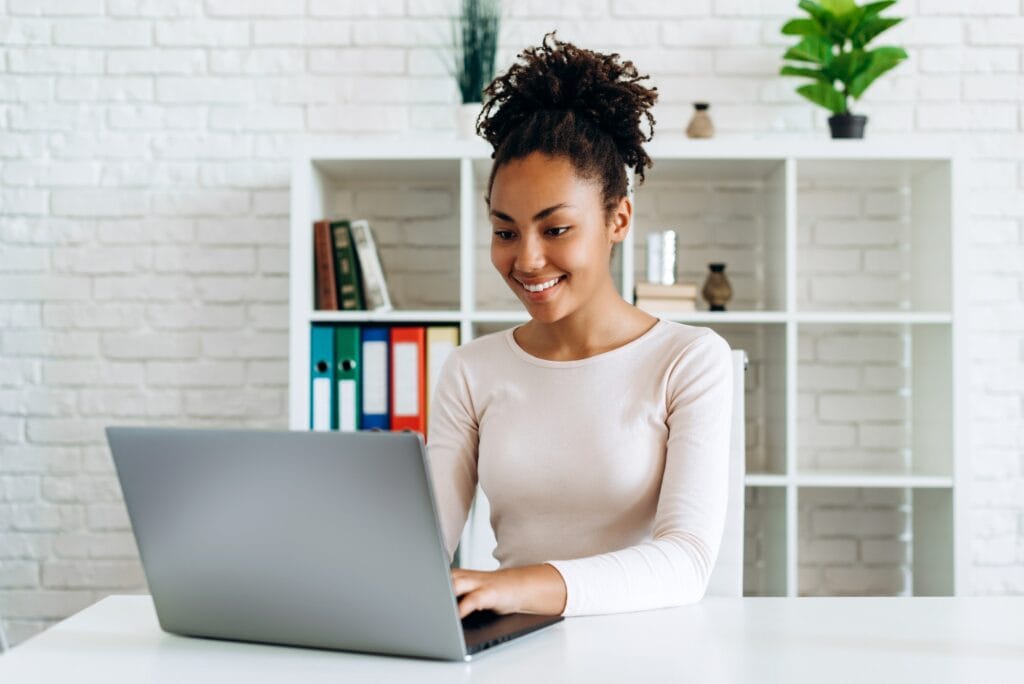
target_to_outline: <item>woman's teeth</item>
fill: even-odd
[[[525,289],[531,292],[539,292],[549,288],[553,286],[558,283],[561,277],[536,285],[529,285],[523,284]]]

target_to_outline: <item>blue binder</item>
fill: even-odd
[[[389,390],[390,386],[389,368],[390,350],[390,335],[388,326],[364,326],[361,331],[361,346],[362,376],[361,397],[362,405],[360,429],[373,429],[390,430]]]
[[[313,324],[311,331],[310,406],[310,429],[316,431],[329,431],[336,428],[337,422],[335,405],[336,399],[335,381],[336,383],[334,340],[333,326],[325,324]]]

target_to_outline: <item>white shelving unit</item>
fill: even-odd
[[[746,394],[747,446],[747,559],[745,592],[752,595],[799,595],[817,590],[801,587],[800,539],[815,533],[799,509],[802,495],[809,502],[857,491],[864,500],[905,496],[908,528],[895,539],[908,547],[908,581],[901,594],[948,595],[967,589],[966,394],[965,278],[958,156],[951,148],[852,141],[660,139],[645,145],[655,163],[634,193],[634,226],[613,263],[613,272],[627,301],[645,263],[642,251],[646,231],[673,228],[679,232],[680,278],[703,283],[709,261],[724,261],[735,292],[728,311],[661,315],[675,321],[711,327],[750,357]],[[290,318],[290,428],[308,430],[309,334],[312,322],[458,323],[463,342],[526,320],[526,315],[488,262],[490,233],[483,199],[492,159],[484,141],[400,140],[318,142],[296,153],[292,170]],[[368,218],[377,234],[397,310],[391,313],[314,311],[312,222],[323,217]]]

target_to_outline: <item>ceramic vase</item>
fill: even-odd
[[[709,115],[708,111],[710,104],[703,102],[694,103],[695,111],[686,129],[686,135],[691,138],[711,138],[714,134],[714,127]]]
[[[726,311],[725,305],[732,297],[732,290],[731,285],[725,273],[726,263],[709,263],[710,270],[702,290],[702,295],[709,304],[709,311]]]

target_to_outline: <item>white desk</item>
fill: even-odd
[[[164,633],[159,628],[149,596],[110,596],[0,656],[0,680],[3,684],[56,682],[81,683],[212,682],[473,682],[533,684],[548,682],[819,682],[973,682],[997,684],[1024,682],[1024,597],[950,598],[708,598],[696,605],[673,609],[595,617],[573,618],[489,652],[470,664],[364,655],[180,637]]]

